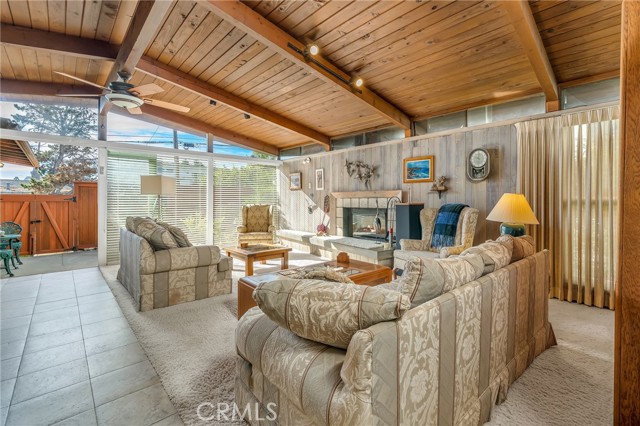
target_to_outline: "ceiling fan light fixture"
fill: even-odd
[[[115,105],[126,109],[131,108],[137,108],[144,104],[143,100],[135,96],[126,94],[118,93],[111,93],[104,96]]]

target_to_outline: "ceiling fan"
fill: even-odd
[[[141,105],[146,104],[154,105],[163,108],[186,113],[190,111],[190,108],[175,104],[145,97],[165,91],[164,89],[153,83],[136,86],[127,82],[131,76],[129,73],[121,71],[117,73],[121,80],[110,82],[107,87],[85,80],[76,76],[62,72],[54,71],[58,74],[84,83],[95,87],[110,91],[105,96],[110,102],[117,106],[124,108],[131,114],[138,115],[142,114]],[[94,97],[99,98],[103,95],[91,94],[60,94],[57,96],[74,97]]]

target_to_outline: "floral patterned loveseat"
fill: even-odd
[[[535,254],[532,245],[530,251],[514,250],[505,257],[482,247],[472,247],[473,252],[482,256],[485,264],[477,278],[465,283],[454,283],[462,274],[443,259],[428,261],[432,270],[423,272],[433,277],[439,276],[445,283],[444,294],[408,310],[397,320],[378,323],[368,328],[356,331],[345,350],[302,338],[277,325],[256,306],[242,317],[236,331],[236,345],[239,356],[236,383],[236,403],[242,412],[243,407],[259,407],[260,412],[244,413],[249,424],[310,425],[478,425],[488,421],[494,404],[505,400],[509,387],[544,350],[556,343],[548,318],[549,254],[546,250]],[[263,424],[265,417],[274,421]],[[392,289],[395,283],[385,285]]]

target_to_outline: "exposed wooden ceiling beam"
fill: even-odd
[[[466,104],[448,108],[440,109],[425,116],[416,117],[414,121],[421,121],[430,118],[444,115],[479,107],[493,105],[527,97],[541,94],[540,89],[534,89],[519,91],[505,95],[497,96],[490,95],[486,98],[481,100],[466,103]]]
[[[106,81],[108,83],[118,78],[118,72],[126,72],[133,74],[135,67],[154,38],[156,34],[160,29],[165,16],[174,2],[166,0],[141,0],[138,4],[122,44],[119,49],[115,61]],[[105,115],[112,106],[110,102],[101,102],[100,114]]]
[[[13,45],[20,47],[27,47],[38,50],[44,50],[64,54],[72,52],[74,56],[87,59],[94,59],[103,60],[108,59],[112,60],[117,57],[118,47],[109,43],[102,41],[69,36],[64,34],[38,30],[1,23],[0,26],[0,42]]]
[[[259,140],[225,129],[215,126],[169,110],[145,104],[141,108],[144,114],[135,116],[136,119],[141,119],[157,124],[170,126],[174,125],[181,129],[189,129],[205,134],[209,133],[228,143],[278,156],[279,148]],[[64,93],[73,93],[82,89],[82,93],[91,93],[100,94],[100,90],[83,86],[76,86],[51,83],[34,82],[0,79],[1,95],[0,100],[19,100],[31,97],[46,98],[57,103],[63,103],[76,98],[60,97],[56,95]],[[116,107],[111,112],[123,115],[129,116],[128,112]],[[98,102],[94,100],[92,105],[96,106]]]
[[[34,96],[47,96],[72,95],[87,94],[99,96],[102,90],[90,86],[68,85],[67,84],[47,83],[18,80],[0,79],[0,86],[3,99],[11,99],[11,94]],[[61,101],[65,98],[56,98]]]
[[[330,137],[297,122],[280,115],[217,87],[209,84],[167,65],[144,56],[137,64],[136,69],[202,96],[215,100],[237,110],[270,123],[288,131],[296,133],[324,145],[328,149],[330,145]],[[0,38],[1,42],[18,46],[44,50],[101,60],[115,60],[118,52],[117,46],[102,41],[77,38],[61,34],[56,34],[45,31],[2,24]],[[86,93],[93,93],[92,89]]]
[[[620,69],[610,71],[599,74],[577,79],[559,83],[558,85],[559,89],[564,89],[569,87],[573,87],[585,84],[592,83],[615,78],[620,77]]]
[[[220,102],[230,107],[275,125],[281,128],[298,134],[322,144],[328,149],[330,145],[330,137],[260,106],[247,101],[231,93],[209,84],[167,65],[144,56],[137,65],[138,69],[153,76],[192,92]]]
[[[557,102],[559,98],[558,88],[554,72],[549,60],[534,17],[528,2],[524,0],[518,0],[516,1],[503,1],[503,7],[509,16],[516,33],[532,66],[537,79],[545,94],[547,102]]]
[[[297,52],[306,50],[306,46],[255,11],[237,0],[208,0],[206,3],[215,14],[226,20],[254,38],[260,41],[287,59],[309,71],[315,76],[350,95],[357,100],[371,108],[394,124],[406,129],[411,128],[411,121],[408,115],[364,86],[358,88],[354,88],[343,80],[349,81],[351,76],[319,55],[313,56],[313,60],[305,60],[305,57]],[[292,46],[299,51],[294,50]]]

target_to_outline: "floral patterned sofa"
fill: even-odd
[[[121,260],[117,278],[130,293],[141,311],[145,311],[230,293],[232,289],[232,259],[222,254],[217,246],[200,246],[178,247],[160,250],[155,250],[147,239],[129,230],[120,228],[120,256]]]
[[[483,257],[477,278],[467,282],[455,282],[465,277],[450,259],[428,261],[429,274],[445,283],[443,294],[408,310],[399,319],[379,323],[355,332],[346,350],[302,338],[275,323],[256,306],[242,317],[236,331],[237,363],[236,404],[241,408],[259,406],[259,413],[244,414],[249,424],[311,425],[478,425],[488,421],[494,404],[505,400],[509,387],[541,353],[556,343],[552,328],[548,320],[549,254],[546,250],[535,253],[531,244],[530,250],[512,250],[507,254],[496,253],[491,247],[473,247],[471,252]],[[392,290],[398,282],[385,285]]]

